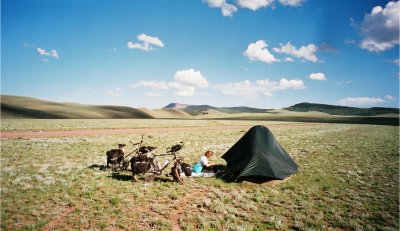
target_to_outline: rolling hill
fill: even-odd
[[[88,105],[73,103],[61,103],[48,101],[27,97],[1,95],[1,118],[32,118],[55,119],[98,119],[121,118],[137,118],[146,119],[154,118],[153,116],[139,109],[122,106],[106,106]]]
[[[120,106],[89,105],[74,103],[63,103],[47,101],[28,97],[1,95],[1,118],[25,118],[48,119],[203,119],[212,120],[216,119],[241,120],[280,121],[307,122],[347,123],[399,125],[399,109],[393,108],[359,108],[319,104],[302,103],[283,109],[274,110],[270,109],[262,109],[246,107],[215,107],[207,105],[198,105],[170,104],[169,107],[159,109],[135,108]]]
[[[244,106],[240,107],[215,107],[208,105],[193,105],[174,103],[172,103],[168,105],[163,108],[175,108],[183,111],[191,115],[195,116],[199,115],[203,115],[217,112],[226,113],[264,113],[268,111],[267,109],[263,109],[247,107]]]
[[[346,106],[328,105],[324,104],[306,103],[300,103],[283,109],[290,111],[302,112],[315,111],[326,113],[333,115],[345,115],[368,116],[375,116],[385,114],[399,114],[399,108],[386,108],[380,107],[364,108],[350,107]]]

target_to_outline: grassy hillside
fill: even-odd
[[[300,103],[289,107],[285,108],[286,110],[293,111],[301,112],[314,111],[324,112],[333,115],[346,115],[369,116],[373,116],[385,114],[389,114],[393,113],[395,114],[399,114],[399,108],[385,108],[381,107],[363,108],[350,107],[346,106],[328,105],[324,104],[306,103]]]
[[[185,112],[194,116],[199,115],[203,115],[208,114],[211,112],[216,112],[216,111],[224,113],[264,113],[268,111],[267,109],[263,109],[247,107],[241,106],[243,107],[215,107],[207,105],[190,105],[180,110],[186,111]]]
[[[59,119],[88,119],[135,118],[154,118],[153,116],[139,109],[121,106],[105,106],[87,105],[71,103],[61,103],[46,101],[28,97],[12,96],[1,95],[1,118],[36,118]]]
[[[155,118],[167,118],[186,119],[192,119],[193,117],[193,116],[181,110],[177,109],[170,108],[154,109],[152,110],[144,108],[139,109],[154,117]]]

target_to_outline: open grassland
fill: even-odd
[[[81,119],[77,120],[65,119],[1,119],[1,131],[18,131],[31,130],[35,131],[48,130],[68,130],[91,129],[119,129],[142,128],[160,128],[183,127],[214,126],[247,125],[250,125],[248,126],[260,124],[259,121],[228,120],[184,120],[162,119]],[[265,121],[260,123],[267,125],[290,124],[293,122],[271,121]]]
[[[100,170],[105,163],[105,151],[115,147],[117,143],[140,140],[140,134],[128,135],[58,138],[2,139],[1,152],[1,230],[71,230],[124,230],[291,230],[399,230],[399,127],[389,126],[324,124],[313,126],[302,126],[270,127],[279,142],[300,166],[298,173],[285,182],[277,185],[244,183],[226,183],[218,179],[207,178],[187,179],[184,185],[180,185],[165,177],[150,183],[132,183],[129,172],[118,174]],[[156,132],[145,135],[145,144],[159,146],[159,154],[168,146],[181,141],[186,143],[180,154],[191,164],[207,149],[215,150],[214,161],[225,164],[220,157],[247,131],[238,129],[234,130],[171,132]],[[87,121],[73,120],[67,127],[78,128]],[[189,126],[186,121],[169,121],[177,126]],[[26,122],[29,130],[36,126]],[[14,124],[10,129],[23,129]],[[158,123],[146,126],[160,126]],[[199,121],[206,124],[210,121]],[[247,121],[252,124],[257,122]]]
[[[210,111],[211,112],[203,115],[196,116],[195,118],[210,119],[245,120],[270,121],[280,121],[303,122],[333,123],[361,124],[393,125],[399,125],[399,114],[385,114],[373,116],[336,115],[332,115],[325,113],[316,111],[300,112],[284,110],[272,110],[265,113],[233,113],[233,114]]]

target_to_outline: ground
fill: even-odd
[[[83,229],[118,230],[313,230],[399,230],[399,225],[399,131],[397,126],[354,125],[245,121],[229,121],[125,120],[121,121],[75,120],[13,120],[2,121],[1,158],[1,230],[60,230]],[[116,147],[117,143],[140,140],[142,132],[146,144],[157,146],[160,154],[168,146],[184,141],[185,145],[180,153],[188,163],[194,163],[205,150],[212,149],[216,154],[214,161],[223,164],[222,155],[253,125],[259,123],[268,126],[284,149],[289,153],[299,166],[299,173],[280,184],[227,183],[221,180],[208,178],[185,179],[185,184],[181,185],[164,176],[157,181],[148,183],[132,182],[130,172],[116,173],[102,170],[105,163],[105,151]],[[34,130],[42,136],[31,137],[20,134]],[[4,135],[12,131],[20,135],[12,137]],[[86,133],[67,133],[90,128]],[[47,132],[60,132],[64,134],[54,136]],[[148,130],[134,130],[136,126]]]

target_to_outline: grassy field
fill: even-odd
[[[234,120],[185,120],[163,119],[81,119],[77,120],[65,119],[1,119],[1,131],[14,131],[33,130],[37,131],[42,130],[65,130],[88,129],[113,129],[136,128],[148,128],[146,127],[157,128],[182,127],[212,126],[233,125],[256,125],[261,123],[258,121]],[[269,121],[260,122],[267,125],[286,124],[291,124],[297,122]]]
[[[395,126],[324,124],[311,126],[270,127],[279,142],[300,166],[298,173],[285,182],[274,186],[268,184],[238,183],[226,183],[218,179],[207,178],[186,179],[184,185],[176,184],[166,177],[150,183],[133,183],[129,172],[115,174],[100,169],[105,163],[105,151],[115,147],[117,143],[139,140],[141,135],[128,135],[60,138],[1,139],[1,230],[8,230],[72,230],[88,229],[93,230],[308,230],[399,230],[399,128]],[[225,164],[220,157],[247,131],[233,130],[150,133],[145,136],[145,142],[159,147],[160,152],[170,145],[183,141],[185,145],[181,152],[187,162],[192,163],[207,149],[215,150],[214,162]],[[194,126],[191,121],[167,120],[125,120],[121,121],[105,120],[101,122],[94,120],[11,120],[2,122],[2,130],[42,129],[45,123],[50,128],[64,129],[89,128],[112,128],[139,124],[144,127],[171,126]],[[268,126],[271,122],[243,121],[196,121],[196,126],[230,123],[264,124]]]

